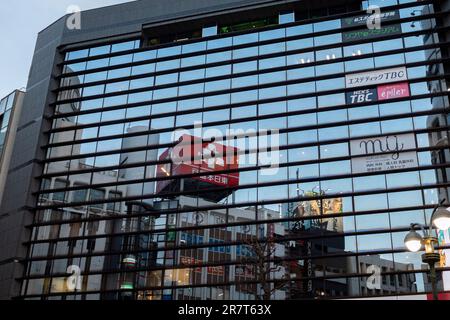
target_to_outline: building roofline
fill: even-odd
[[[94,8],[83,10],[81,10],[81,13],[97,10],[101,10],[101,9],[119,6],[126,5],[130,4],[130,3],[142,1],[143,0],[133,0],[131,1],[124,2],[122,3],[114,4],[103,6],[101,6]],[[65,19],[71,14],[69,13],[67,13],[65,14],[48,25],[43,29],[42,29],[37,33],[40,34],[45,31],[52,26],[58,23],[60,20]]]

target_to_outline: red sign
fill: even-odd
[[[203,142],[201,138],[188,135],[183,135],[176,146],[167,150],[160,156],[159,160],[162,161],[169,159],[172,161],[166,164],[161,164],[157,166],[157,177],[173,177],[179,175],[185,175],[201,173],[209,173],[197,176],[188,179],[198,180],[218,186],[239,186],[239,172],[225,173],[215,173],[220,171],[235,170],[239,168],[237,148],[225,146],[221,144],[212,142]],[[166,186],[170,184],[173,180],[158,181],[157,188],[157,192],[161,192]]]
[[[220,276],[224,276],[225,272],[224,271],[224,267],[222,266],[213,266],[215,267],[210,266],[206,268],[208,269],[207,270],[208,274]]]
[[[445,293],[438,293],[438,300],[450,300],[450,293],[449,293],[443,292]],[[427,300],[433,300],[433,295],[431,294],[427,294]]]
[[[410,93],[409,84],[406,82],[402,83],[393,84],[378,86],[377,90],[378,92],[378,99],[379,101],[395,99],[406,97],[410,97]]]
[[[200,260],[194,259],[196,258],[182,256],[181,259],[181,264],[183,265],[187,265],[185,266],[190,267],[194,265],[200,264],[203,262]],[[201,267],[197,267],[193,270],[196,272],[202,272],[202,268]]]
[[[181,259],[181,264],[190,267],[194,265],[202,264],[204,262],[201,260],[199,260],[192,257],[188,257],[182,256]],[[214,275],[223,276],[225,272],[224,267],[222,266],[208,266],[206,271],[210,274]],[[201,267],[197,267],[193,270],[196,272],[202,272],[202,268]]]

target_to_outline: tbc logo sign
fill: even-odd
[[[357,90],[350,92],[346,92],[346,103],[349,105],[370,102],[382,101],[408,97],[410,96],[409,84],[406,82],[399,83],[390,85],[381,85],[376,88],[365,89],[361,90]]]
[[[359,90],[351,92],[346,93],[346,103],[349,104],[355,104],[360,103],[377,101],[378,98],[376,89],[367,89],[365,90]]]

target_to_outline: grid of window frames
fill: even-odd
[[[139,40],[67,52],[62,73],[39,196],[22,295],[28,299],[132,299],[147,300],[170,299],[294,299],[364,297],[423,293],[430,290],[419,253],[407,253],[402,242],[411,222],[425,223],[434,207],[448,192],[448,144],[442,143],[448,132],[448,103],[441,47],[436,32],[436,15],[430,1],[362,1],[360,10],[374,4],[399,13],[397,20],[386,24],[399,26],[402,32],[346,41],[340,14],[296,23],[292,14],[282,13],[279,26],[201,38],[189,42],[141,48]],[[216,141],[229,147],[246,146],[238,149],[239,167],[229,166],[213,174],[230,180],[238,174],[238,184],[211,184],[211,171],[181,172],[167,156],[167,149],[176,146],[173,136],[174,128],[183,129],[190,135],[199,136],[193,123],[202,121],[203,133],[214,128]],[[395,69],[406,69],[402,84],[385,91],[376,86],[349,88],[349,75]],[[248,130],[277,130],[279,146],[276,161],[280,166],[273,175],[261,164],[270,151],[264,149],[268,135],[247,134]],[[354,147],[368,142],[380,143],[380,151],[371,157],[355,157]],[[393,159],[382,168],[361,170],[361,161],[385,156],[387,152]],[[370,285],[370,277],[376,269],[382,279],[379,286]],[[356,93],[365,97],[376,90],[379,99],[352,100]],[[226,135],[231,129],[245,132],[239,135]],[[389,145],[389,139],[397,139],[396,149]],[[388,152],[382,146],[385,139]]]

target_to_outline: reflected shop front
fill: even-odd
[[[433,1],[392,0],[388,1],[337,1],[334,6],[320,7],[300,1],[247,8],[217,14],[202,22],[201,16],[191,16],[193,23],[181,31],[179,24],[159,29],[144,25],[142,33],[127,40],[59,47],[62,59],[51,119],[34,215],[20,295],[21,299],[92,300],[275,300],[393,298],[426,299],[432,287],[420,253],[408,252],[403,241],[412,222],[426,224],[436,204],[443,201],[450,207],[448,86],[446,80],[447,46],[438,5]],[[450,230],[439,230],[439,252],[441,256],[438,291],[450,290]],[[368,6],[381,6],[381,29],[368,29]]]

